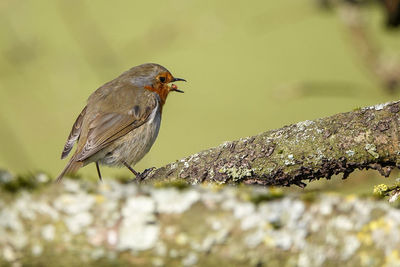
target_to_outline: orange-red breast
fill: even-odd
[[[61,158],[65,158],[77,141],[77,149],[62,172],[58,177],[57,181],[61,180],[64,175],[74,173],[80,168],[92,162],[96,163],[98,174],[101,180],[99,164],[114,166],[125,166],[131,170],[137,178],[144,179],[146,170],[142,175],[132,168],[151,148],[158,134],[161,120],[162,110],[169,92],[174,91],[184,93],[174,84],[168,85],[172,82],[186,80],[179,78],[174,78],[166,68],[160,65],[152,63],[147,63],[132,68],[113,80],[103,85],[90,95],[86,105],[76,120],[66,142]]]

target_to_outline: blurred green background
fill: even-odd
[[[178,84],[185,94],[171,94],[165,107],[159,136],[150,153],[135,167],[139,170],[153,166],[159,166],[229,140],[251,135],[300,121],[326,116],[360,107],[398,99],[398,93],[389,94],[365,66],[352,43],[348,32],[336,11],[321,10],[312,0],[252,1],[104,1],[43,0],[39,1],[1,0],[0,5],[0,167],[19,173],[42,170],[56,176],[67,162],[59,158],[65,141],[75,119],[83,107],[88,96],[101,85],[133,66],[148,62],[158,63],[168,68],[173,75],[187,79],[188,83]],[[370,33],[389,55],[398,55],[400,44],[399,32],[387,32],[384,26],[384,14],[380,6],[373,5],[362,10]],[[128,170],[103,168],[104,176],[129,174]],[[89,165],[78,172],[96,177],[95,166]]]

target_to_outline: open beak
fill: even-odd
[[[179,92],[180,93],[184,93],[184,91],[178,89],[177,85],[173,84],[171,86],[171,91]],[[181,78],[174,78],[170,81],[172,82],[179,81],[185,81],[186,83],[186,80]]]
[[[173,78],[171,82],[181,81],[185,81],[186,83],[186,80],[181,78]]]

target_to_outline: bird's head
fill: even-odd
[[[130,82],[139,87],[143,87],[148,90],[152,91],[158,94],[160,97],[162,105],[164,104],[169,92],[173,91],[176,92],[183,93],[183,91],[178,89],[177,85],[171,83],[178,81],[187,81],[181,78],[176,78],[164,67],[158,64],[152,63],[147,63],[135,67],[131,69],[127,72],[130,78]]]

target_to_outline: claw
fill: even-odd
[[[138,183],[139,183],[146,179],[149,174],[156,168],[154,167],[153,167],[145,169],[143,172],[139,173],[137,173],[135,179],[132,179],[131,182]]]
[[[137,180],[138,178],[140,182],[147,178],[147,177],[150,173],[152,171],[156,168],[154,167],[150,167],[152,168],[148,168],[146,169],[136,177]]]

